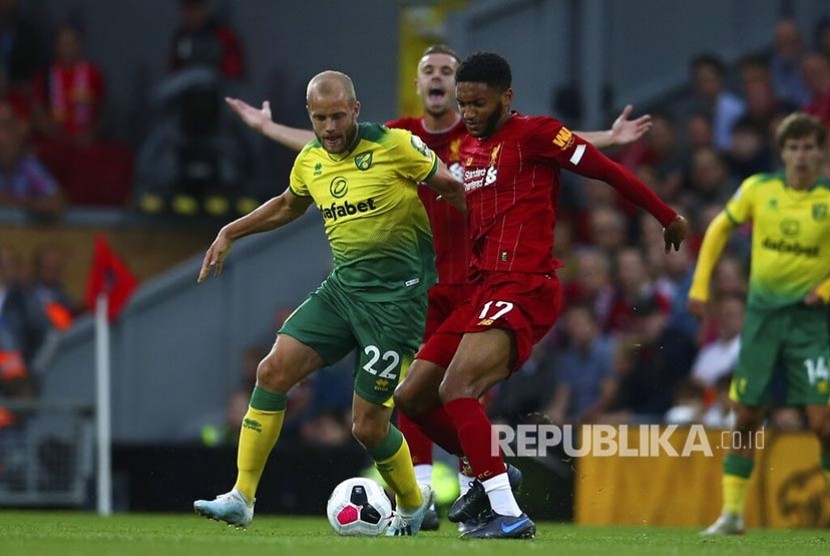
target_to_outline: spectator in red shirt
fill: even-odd
[[[55,36],[54,60],[49,67],[35,78],[34,90],[35,94],[33,116],[36,129],[39,133],[47,137],[55,137],[70,141],[82,146],[90,145],[97,137],[100,127],[100,118],[105,96],[104,83],[100,70],[83,56],[82,36],[79,27],[66,23],[59,27]]]
[[[79,27],[71,23],[64,23],[58,27],[55,37],[53,62],[35,79],[32,118],[36,133],[38,152],[49,169],[59,180],[71,203],[85,205],[123,205],[128,195],[132,177],[132,154],[127,147],[102,138],[102,116],[105,99],[104,79],[100,69],[86,58],[83,52],[83,37]]]

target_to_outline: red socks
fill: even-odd
[[[464,455],[455,427],[450,417],[442,406],[417,415],[411,416],[408,418],[420,428],[421,432],[442,448],[449,453],[460,457]]]
[[[451,401],[443,406],[454,425],[464,454],[470,463],[479,480],[483,481],[505,472],[505,464],[500,452],[496,447],[496,456],[492,455],[491,445],[492,441],[491,424],[482,406],[476,398],[460,398]]]
[[[404,413],[399,411],[397,425],[407,442],[412,459],[413,465],[433,464],[433,443],[431,439],[424,434],[420,427],[416,424]]]

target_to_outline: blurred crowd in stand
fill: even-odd
[[[786,114],[803,109],[830,126],[830,17],[806,31],[791,19],[780,20],[770,35],[771,50],[726,62],[713,53],[702,53],[688,61],[688,91],[647,108],[654,126],[642,140],[608,154],[631,170],[689,219],[694,233],[679,252],[664,253],[659,224],[619,198],[610,186],[573,175],[564,175],[554,254],[567,265],[561,272],[566,302],[562,318],[519,373],[501,385],[486,403],[494,419],[513,424],[535,420],[558,423],[701,423],[717,427],[729,427],[728,382],[737,357],[747,286],[751,229],[743,228],[734,234],[715,272],[712,318],[700,324],[684,308],[695,259],[705,228],[747,176],[781,169],[772,132]],[[151,214],[206,215],[226,219],[248,212],[260,202],[250,184],[256,161],[253,136],[224,105],[224,97],[239,90],[247,76],[243,43],[217,13],[211,0],[178,0],[179,25],[170,39],[166,77],[153,88],[145,138],[135,148],[112,140],[106,123],[107,79],[84,45],[84,29],[78,22],[64,21],[51,28],[44,43],[44,28],[23,16],[17,0],[0,0],[0,206],[22,207],[39,218],[56,219],[67,206],[110,206]],[[34,392],[33,356],[49,330],[68,327],[77,308],[61,284],[62,253],[45,247],[26,270],[10,246],[0,246],[0,396],[26,396]],[[316,443],[349,441],[348,397],[351,369],[338,367],[315,375],[292,391],[284,434]],[[218,443],[238,432],[262,348],[246,351],[240,387],[230,399],[227,414],[211,420],[199,434],[209,443]],[[795,409],[774,410],[770,424],[787,429],[803,428],[803,417]]]

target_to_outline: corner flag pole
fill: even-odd
[[[110,381],[111,366],[110,353],[110,334],[108,316],[108,295],[102,291],[97,297],[95,311],[96,412],[97,452],[97,511],[99,515],[108,516],[112,514],[112,481],[111,456],[111,404]]]

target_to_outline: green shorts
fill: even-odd
[[[335,278],[330,277],[304,301],[285,322],[279,332],[293,337],[315,350],[328,365],[335,363],[357,348],[357,359],[354,371],[354,391],[362,398],[371,402],[391,406],[393,392],[401,378],[402,371],[410,364],[422,339],[425,325],[427,301],[426,291],[412,292],[405,299],[390,301],[365,301],[344,290]]]
[[[730,397],[743,405],[754,407],[768,404],[771,400],[770,386],[774,373],[779,366],[786,374],[786,403],[791,406],[828,405],[828,360],[830,356],[830,341],[826,308],[813,308],[802,306],[792,306],[774,310],[747,309],[742,330],[740,355],[731,386]]]

